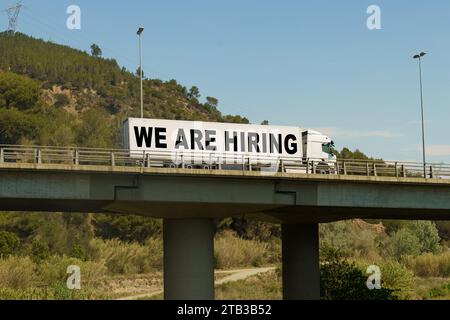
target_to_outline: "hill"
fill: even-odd
[[[137,116],[140,112],[140,100],[139,77],[123,68],[113,59],[107,59],[65,46],[33,38],[20,33],[10,36],[5,33],[0,33],[0,143],[34,143],[44,145],[73,145],[93,147],[121,147],[120,129],[122,121],[129,116]],[[200,94],[197,87],[187,88],[172,80],[166,82],[156,79],[145,79],[143,83],[144,89],[144,112],[146,117],[156,118],[248,123],[247,119],[240,116],[224,116],[218,109],[218,98],[206,97],[206,103],[199,102]]]

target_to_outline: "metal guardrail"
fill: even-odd
[[[130,167],[161,167],[178,168],[223,169],[251,171],[313,173],[344,175],[405,177],[450,179],[450,164],[427,163],[426,165],[416,162],[373,160],[339,159],[335,162],[324,161],[320,159],[304,159],[246,155],[224,154],[182,151],[178,152],[164,152],[138,153],[127,150],[65,147],[31,146],[9,145],[0,145],[0,163],[19,163],[73,165],[95,166]]]

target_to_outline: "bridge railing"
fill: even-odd
[[[281,157],[258,156],[242,154],[219,154],[215,153],[182,151],[178,152],[168,152],[162,151],[146,153],[132,152],[128,150],[67,147],[37,146],[0,145],[0,163],[16,163],[70,165],[126,167],[156,167],[208,169],[206,170],[221,169],[268,172],[316,173],[341,175],[381,176],[398,177],[419,177],[443,179],[450,179],[450,164],[436,163],[430,163],[424,164],[416,162],[374,160],[344,159],[339,159],[335,162],[321,159],[304,159]]]

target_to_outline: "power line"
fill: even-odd
[[[9,7],[4,10],[8,16],[9,22],[7,33],[10,35],[14,35],[16,31],[18,22],[18,17],[21,9],[23,5],[22,5],[21,1],[19,1],[13,6]]]

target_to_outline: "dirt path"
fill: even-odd
[[[215,281],[215,285],[221,285],[225,283],[233,282],[245,279],[249,277],[275,270],[275,267],[267,267],[263,268],[252,268],[248,269],[228,270],[219,270],[214,273],[217,274],[230,274],[226,276]],[[163,289],[156,290],[140,294],[133,295],[122,297],[115,300],[135,300],[145,298],[150,298],[157,295],[163,293]]]

